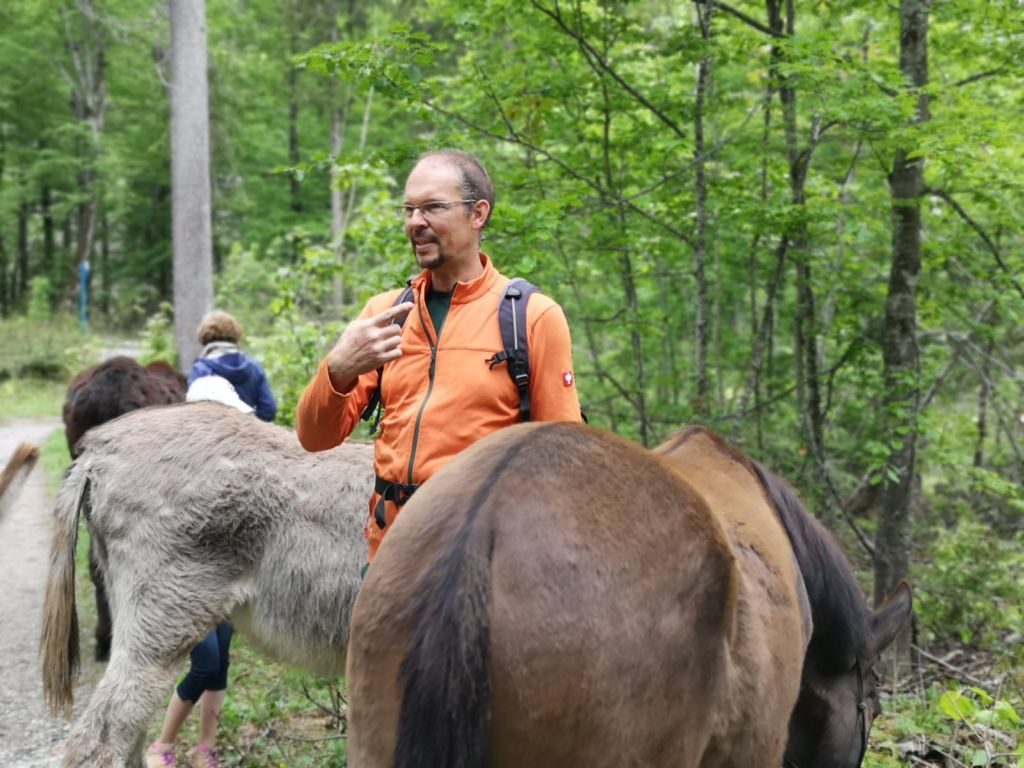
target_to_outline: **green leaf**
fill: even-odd
[[[1018,727],[1022,724],[1022,720],[1012,705],[1008,702],[1004,700],[998,700],[993,708],[996,715],[997,719],[1013,727]]]
[[[973,715],[976,710],[974,702],[959,691],[945,692],[939,700],[939,707],[947,716],[954,720],[959,722],[964,720]]]
[[[969,690],[977,695],[982,705],[986,707],[990,706],[993,702],[993,698],[988,692],[981,688],[972,685],[968,690]]]

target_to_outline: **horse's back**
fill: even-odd
[[[535,424],[508,429],[487,438],[457,458],[420,490],[388,533],[357,600],[349,660],[353,766],[391,765],[399,707],[397,669],[419,618],[442,613],[445,588],[436,571],[490,558],[486,615],[462,618],[484,622],[489,633],[490,717],[489,749],[491,765],[574,766],[626,765],[697,766],[720,730],[738,588],[735,556],[718,518],[688,483],[657,457],[611,434],[572,424]],[[457,577],[449,585],[457,592],[472,589]],[[423,584],[433,580],[434,592],[424,593]],[[438,660],[419,659],[425,669]]]

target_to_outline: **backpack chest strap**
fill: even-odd
[[[374,519],[379,528],[383,530],[387,524],[385,512],[385,506],[388,501],[395,503],[399,507],[403,506],[415,492],[419,488],[419,484],[407,484],[391,482],[376,475],[374,487],[376,493],[380,494],[380,498],[374,509]]]

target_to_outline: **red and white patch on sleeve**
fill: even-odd
[[[562,375],[562,382],[564,387],[569,387],[573,386],[574,380],[574,375],[572,371],[565,371]]]

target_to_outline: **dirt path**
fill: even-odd
[[[43,702],[37,650],[48,561],[51,516],[53,501],[47,489],[43,469],[37,465],[17,499],[9,516],[0,523],[0,681],[0,767],[31,768],[56,765],[56,757],[66,736],[69,723],[49,717]],[[61,425],[57,419],[34,421],[16,421],[0,426],[0,466],[4,465],[20,441],[27,441],[39,445]],[[89,660],[89,641],[82,642],[84,683],[76,692],[76,714],[85,699],[95,673]],[[91,629],[82,627],[82,638],[91,637]]]

